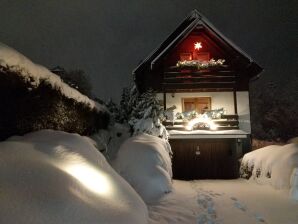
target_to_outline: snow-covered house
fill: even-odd
[[[238,158],[243,155],[243,150],[248,152],[251,132],[249,98],[249,80],[256,78],[263,69],[244,52],[223,35],[203,16],[195,9],[187,17],[167,38],[163,43],[141,62],[133,72],[135,82],[139,91],[144,92],[149,89],[155,90],[164,108],[176,108],[174,118],[165,122],[170,134],[170,142],[174,153],[173,164],[174,177],[183,179],[204,178],[233,178],[238,176]]]

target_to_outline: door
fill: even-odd
[[[194,179],[229,179],[238,177],[238,163],[237,156],[235,152],[235,139],[170,139],[170,143],[172,148],[173,154],[173,175],[175,179],[191,180]]]

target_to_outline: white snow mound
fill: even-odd
[[[67,224],[109,223],[114,224],[122,223],[131,224],[147,224],[148,215],[146,206],[142,200],[126,181],[121,178],[110,166],[102,155],[94,146],[95,142],[88,138],[75,134],[71,134],[59,131],[44,130],[28,134],[22,137],[14,137],[0,143],[0,198],[0,223],[20,223]]]
[[[293,143],[282,146],[274,145],[268,146],[251,152],[246,154],[245,155],[242,161],[242,165],[253,168],[252,175],[250,179],[254,180],[259,183],[264,184],[270,184],[274,187],[278,189],[288,189],[293,187],[298,189],[298,180],[297,183],[297,187],[295,182],[291,183],[291,178],[293,179],[294,172],[295,168],[298,168],[298,144]]]
[[[92,109],[97,109],[97,111],[107,111],[106,107],[90,99],[75,89],[71,87],[62,81],[60,77],[55,74],[51,72],[46,68],[40,65],[34,63],[23,55],[15,50],[11,48],[0,42],[0,66],[10,66],[13,71],[19,71],[26,80],[30,81],[31,85],[35,87],[39,86],[40,83],[43,79],[47,83],[52,86],[52,88],[57,90],[61,92],[61,94],[68,98],[74,99],[78,102],[83,103],[87,105]]]
[[[145,202],[150,203],[160,199],[165,194],[172,190],[172,175],[171,160],[168,149],[168,143],[163,139],[147,134],[141,134],[130,138],[123,143],[120,148],[117,156],[113,163],[114,167],[122,177],[124,177],[139,194]]]

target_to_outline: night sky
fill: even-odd
[[[67,69],[83,69],[90,77],[92,81],[94,94],[100,98],[107,99],[111,97],[115,100],[119,100],[122,87],[129,85],[132,81],[131,73],[135,66],[163,41],[187,15],[191,10],[195,8],[208,18],[211,23],[262,66],[265,70],[260,79],[251,83],[251,91],[257,91],[266,87],[267,82],[274,82],[278,94],[292,97],[294,102],[298,87],[297,69],[298,61],[298,31],[297,20],[298,3],[294,0],[252,0],[248,1],[230,0],[206,0],[198,1],[164,0],[160,1],[154,0],[105,1],[61,0],[63,1],[30,0],[24,1],[0,0],[1,15],[0,24],[0,41],[16,49],[28,57],[33,61],[49,68],[59,65]]]

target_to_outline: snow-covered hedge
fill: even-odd
[[[0,141],[12,135],[23,134],[42,129],[52,129],[78,133],[84,135],[89,135],[101,128],[106,128],[109,122],[109,114],[106,108],[83,95],[63,82],[59,77],[43,67],[35,64],[24,56],[12,49],[0,43],[0,118]]]
[[[0,223],[24,223],[63,224],[67,223],[78,224],[86,223],[137,224],[146,224],[148,218],[146,206],[142,200],[126,181],[121,178],[110,166],[106,161],[104,157],[94,146],[95,142],[89,138],[74,134],[57,131],[44,130],[28,134],[22,137],[13,137],[0,143]]]
[[[294,170],[298,168],[298,144],[293,143],[282,146],[274,145],[268,146],[251,152],[244,155],[243,159],[241,163],[240,172],[241,177],[256,181],[257,182],[263,184],[270,184],[277,189],[281,189],[298,188],[298,181],[294,183],[294,181],[291,182],[291,177],[293,180],[293,175],[296,175]]]
[[[165,140],[148,134],[141,134],[130,138],[124,142],[120,148],[116,158],[113,163],[113,166],[120,175],[126,179],[139,194],[145,202],[152,202],[157,200],[165,194],[171,191],[172,187],[172,173],[169,143]]]

